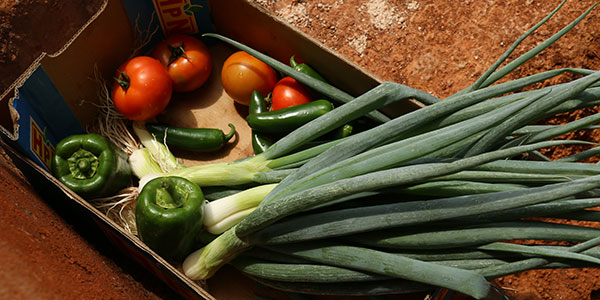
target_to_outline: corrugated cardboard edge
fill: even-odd
[[[55,57],[64,52],[91,23],[100,16],[107,6],[109,0],[105,0],[97,11],[60,49],[53,53],[42,52],[30,65],[0,96],[0,104],[6,101],[9,116],[12,123],[12,131],[8,128],[6,128],[0,124],[0,131],[6,135],[10,139],[14,141],[18,140],[19,136],[19,130],[18,121],[20,117],[18,113],[13,107],[14,101],[19,97],[18,90],[41,64],[41,61],[46,57]],[[4,108],[0,108],[1,111]]]

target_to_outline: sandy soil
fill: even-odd
[[[423,0],[325,0],[313,1],[291,0],[254,0],[261,6],[384,80],[394,81],[430,92],[440,97],[448,96],[473,82],[520,35],[558,5],[560,1],[540,0],[477,1]],[[0,216],[0,225],[4,229],[0,235],[0,297],[60,299],[90,299],[89,295],[99,295],[98,299],[167,299],[175,297],[154,278],[147,276],[113,249],[93,229],[81,230],[81,220],[67,213],[57,213],[56,205],[42,200],[37,192],[16,171],[9,160],[2,156],[0,167],[1,200],[4,208]],[[59,1],[5,1],[0,2],[0,89],[5,90],[41,51],[55,52],[100,5],[100,0],[85,1],[85,5]],[[499,279],[497,283],[514,299],[524,300],[543,299],[550,300],[567,299],[571,300],[600,299],[600,271],[596,269],[532,271]],[[569,67],[600,69],[600,12],[596,10],[568,34],[534,60],[526,64],[511,76],[521,76],[552,68]],[[532,37],[526,40],[513,57],[524,52],[561,28],[595,2],[587,1],[568,1],[564,8]],[[559,123],[593,113],[597,110],[587,110],[551,119],[548,123]],[[572,134],[567,137],[596,141],[600,140],[597,130]],[[554,159],[571,153],[575,148],[564,147],[546,154]]]

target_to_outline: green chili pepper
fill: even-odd
[[[167,126],[163,124],[153,123],[146,123],[146,129],[152,134],[154,134],[159,141],[164,141],[166,136],[166,144],[179,149],[206,152],[210,152],[218,150],[224,146],[235,134],[235,128],[233,124],[229,124],[231,131],[226,135],[222,130],[214,128],[187,128]]]
[[[158,177],[148,182],[142,189],[137,199],[135,212],[137,229],[141,240],[163,258],[172,261],[180,261],[193,251],[198,238],[204,230],[203,226],[204,204],[205,198],[199,186],[184,178],[171,176],[172,177]]]
[[[246,119],[250,127],[260,133],[286,133],[291,131],[320,116],[325,114],[333,109],[333,104],[326,100],[316,100],[311,102],[288,107],[281,109],[255,114],[248,115]]]
[[[333,139],[339,139],[344,138],[352,134],[352,133],[354,129],[352,125],[350,124],[346,124],[336,129],[338,130],[334,131]]]
[[[293,55],[290,59],[290,66],[298,71],[310,76],[321,81],[326,82],[326,80],[315,70],[310,66],[304,63],[298,64],[295,60]]]
[[[290,59],[290,66],[298,71],[299,71],[314,78],[324,82],[327,82],[319,73],[310,66],[304,63],[298,64],[295,60],[293,55]],[[351,134],[353,130],[353,125],[347,124],[339,128],[334,135],[333,138],[334,139],[345,137]]]
[[[249,104],[249,114],[253,114],[262,113],[267,111],[266,101],[259,91],[253,91]],[[272,141],[254,130],[252,130],[252,146],[255,154],[259,154],[265,151],[269,147],[274,143]]]
[[[251,96],[251,100],[249,103],[249,114],[255,114],[264,112],[268,111],[265,98],[264,98],[260,92],[255,90],[252,94]]]
[[[103,197],[112,195],[121,189],[129,185],[131,181],[131,170],[129,165],[127,156],[124,151],[118,148],[110,141],[98,134],[83,134],[81,135],[72,135],[61,140],[55,147],[55,154],[52,159],[51,168],[51,173],[70,189],[82,197],[88,199]]]

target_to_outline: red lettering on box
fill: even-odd
[[[52,157],[54,156],[55,148],[49,143],[44,135],[44,133],[35,121],[30,116],[30,149],[35,156],[49,169],[50,167]]]
[[[184,13],[180,7],[174,7],[176,8],[171,8],[165,9],[161,12],[164,14],[167,14],[179,22],[183,21],[187,23],[187,20],[183,19],[185,20],[178,19],[176,19]]]
[[[192,8],[197,6],[191,4],[191,0],[153,0],[155,9],[158,13],[161,26],[166,36],[177,34],[192,34],[198,31],[196,20]]]

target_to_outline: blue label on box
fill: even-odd
[[[18,98],[13,102],[13,106],[19,113],[18,126],[19,124],[19,133],[18,146],[34,160],[47,169],[49,169],[50,162],[54,152],[54,147],[58,141],[67,136],[74,134],[78,134],[85,133],[83,129],[43,68],[40,65],[31,75],[21,88],[18,89]]]

